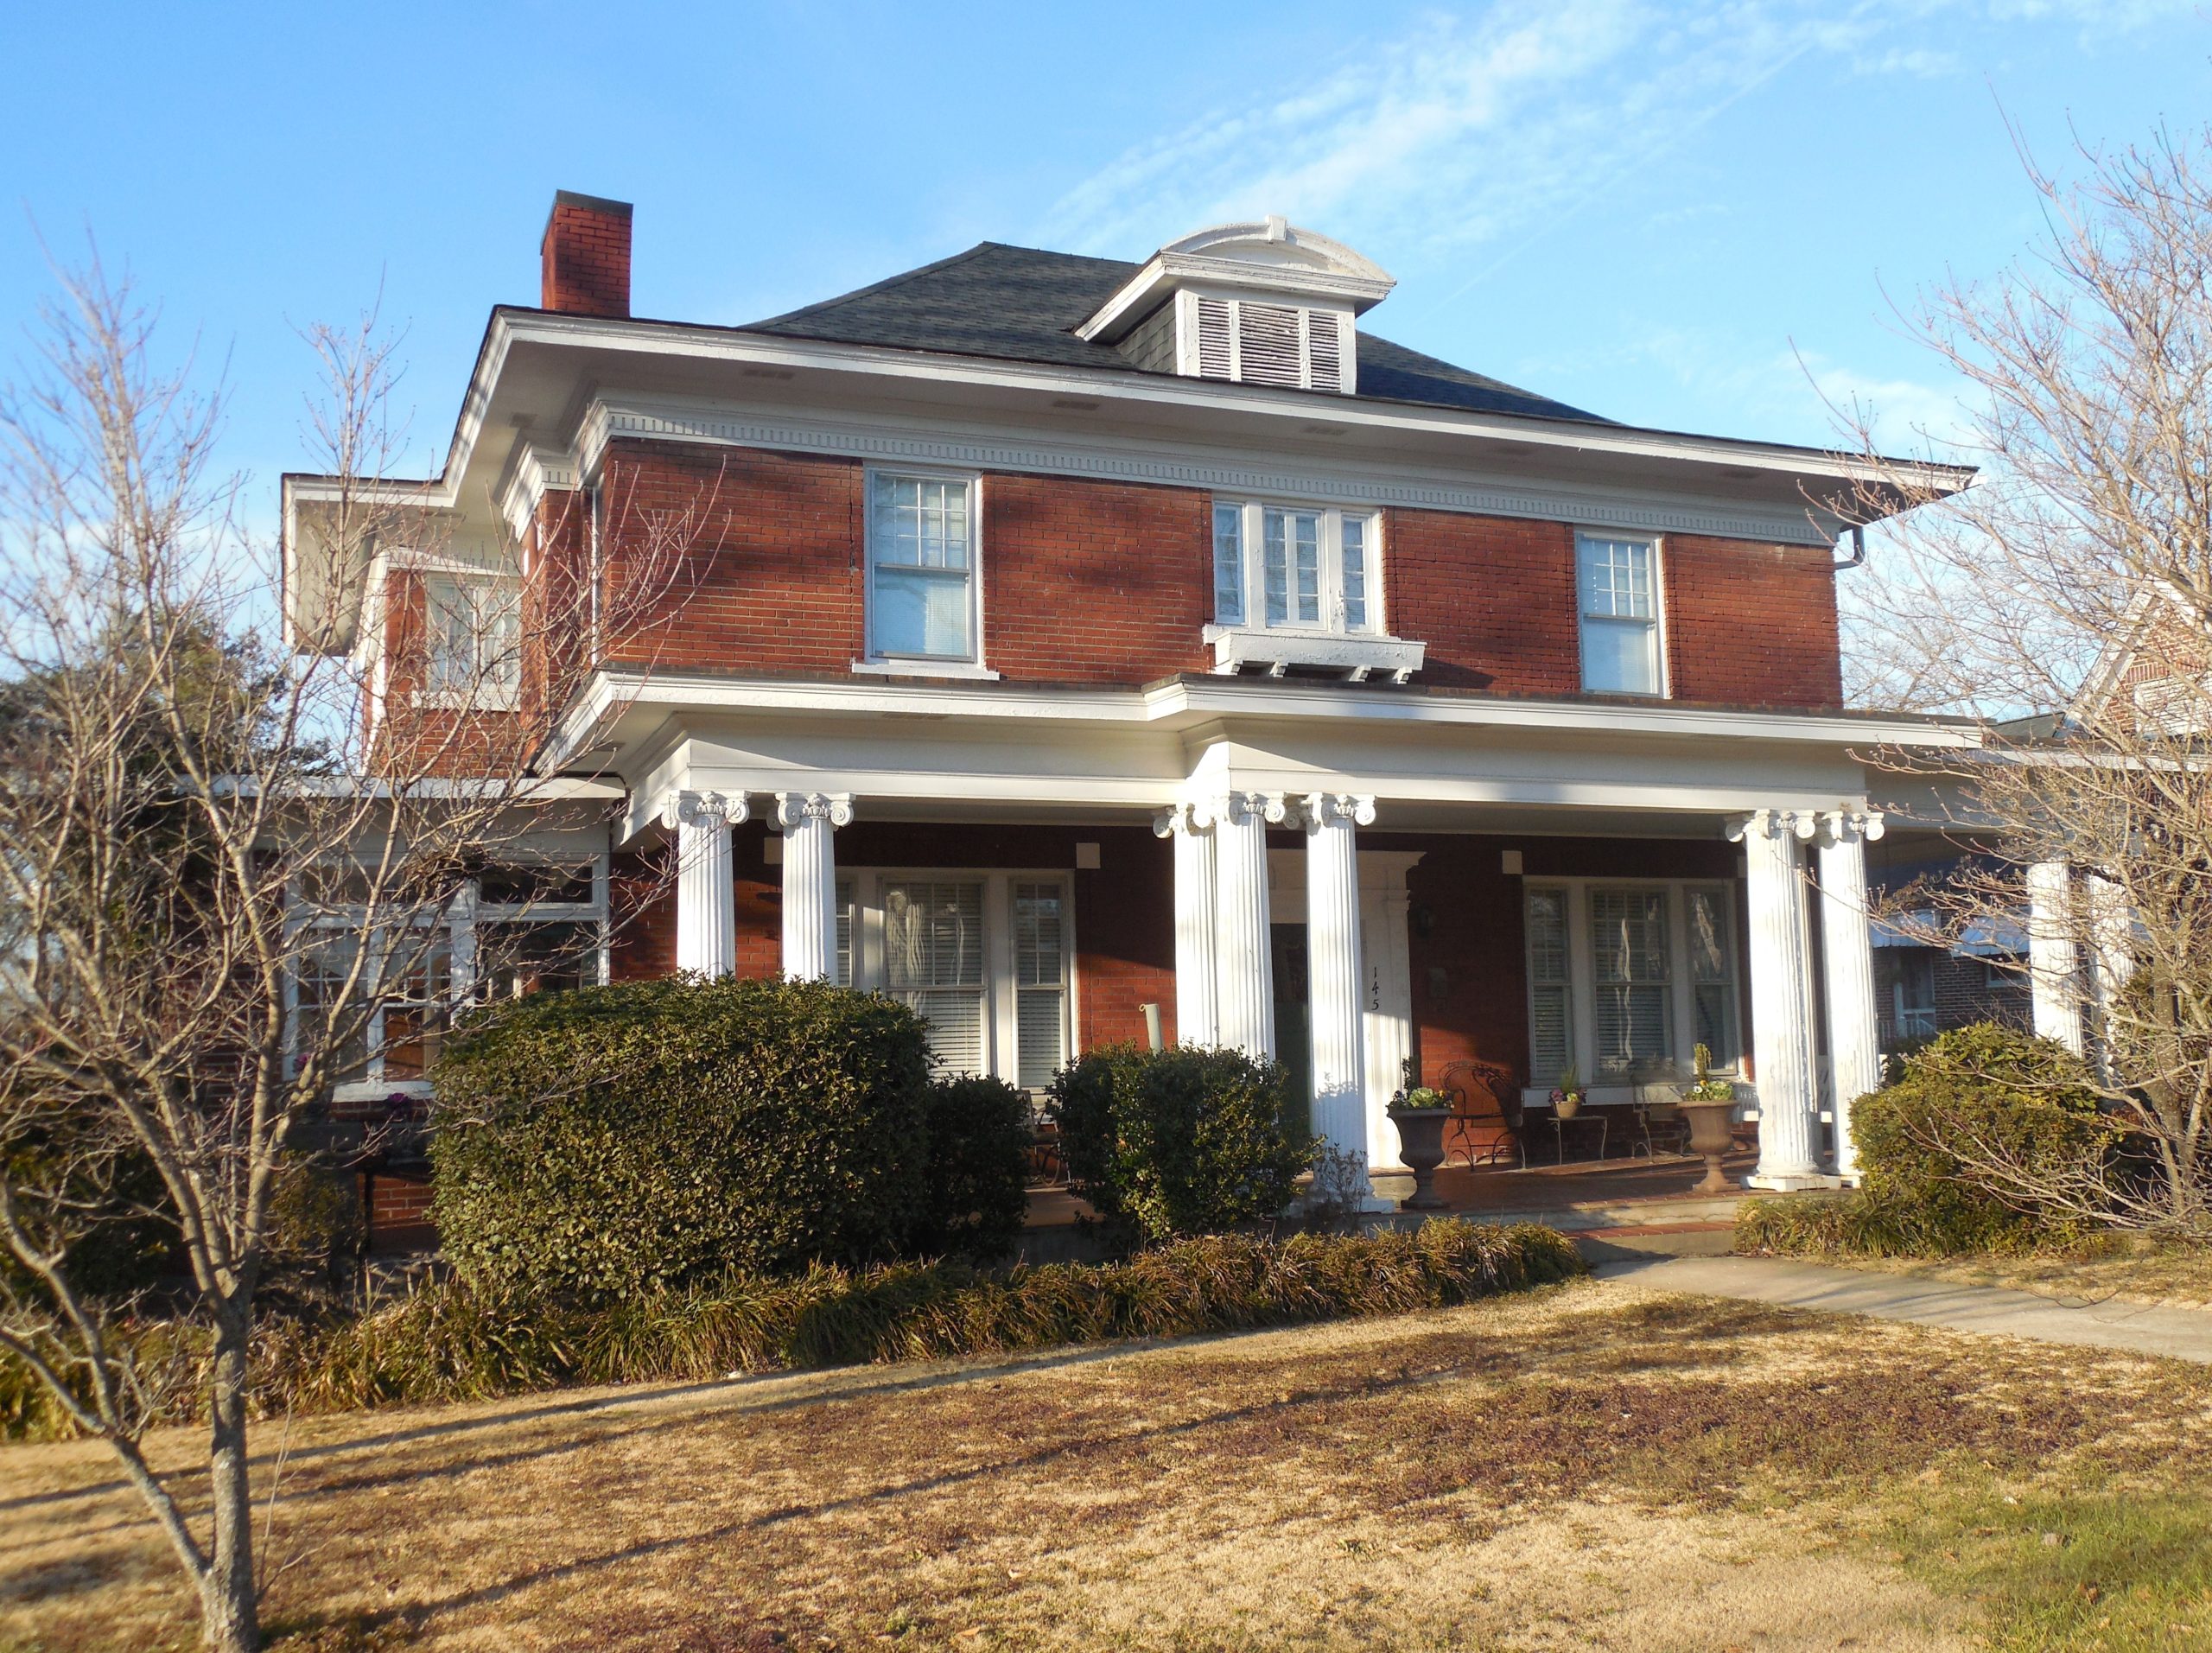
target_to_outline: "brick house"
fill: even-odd
[[[1310,1091],[1314,1128],[1378,1169],[1397,1160],[1384,1107],[1408,1061],[1430,1083],[1467,1059],[1500,1065],[1537,1100],[1571,1068],[1602,1104],[1683,1075],[1699,1042],[1757,1098],[1763,1186],[1802,1187],[1831,1175],[1827,1109],[1872,1084],[1878,1025],[1864,905],[1867,842],[1884,833],[1859,753],[1971,745],[1960,725],[1843,708],[1834,546],[1865,514],[1858,467],[1834,453],[1624,426],[1391,343],[1368,326],[1395,283],[1365,257],[1278,218],[1199,231],[1135,264],[989,244],[788,315],[738,327],[630,315],[631,207],[563,192],[546,226],[538,308],[495,307],[433,502],[459,525],[435,560],[396,550],[357,570],[319,558],[312,522],[327,483],[287,479],[292,586],[302,603],[341,587],[355,623],[327,645],[375,652],[427,613],[434,652],[491,589],[616,581],[655,512],[693,521],[683,599],[647,639],[579,639],[582,666],[542,766],[615,799],[612,822],[570,829],[565,849],[595,868],[546,921],[617,928],[585,974],[792,971],[887,990],[926,1013],[941,1060],[1035,1088],[1077,1049],[1157,1037],[1280,1053]],[[677,869],[640,912],[624,910],[625,868]],[[363,1084],[379,1095],[420,1075],[378,1070]],[[1967,473],[1928,469],[1926,486],[1954,490]]]

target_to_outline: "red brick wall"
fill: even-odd
[[[1782,546],[1672,534],[1662,544],[1671,693],[1680,700],[1804,709],[1835,709],[1842,704],[1839,633],[1832,557],[1825,549]]]
[[[603,202],[561,192],[557,196],[541,244],[541,307],[548,310],[618,318],[630,315],[632,213],[627,203]]]
[[[1394,635],[1427,642],[1426,663],[1416,681],[1433,686],[1536,696],[1573,696],[1580,687],[1573,532],[1564,525],[1425,511],[1393,510],[1385,513],[1383,556],[1387,620]]]
[[[1210,494],[1196,490],[994,473],[982,485],[986,664],[1009,678],[1137,683],[1175,672],[1208,670],[1212,656],[1199,633],[1211,618]]]
[[[603,504],[613,582],[625,579],[624,559],[667,589],[682,611],[616,643],[612,658],[671,669],[844,675],[866,650],[862,467],[857,461],[622,440],[612,445]],[[1199,635],[1211,615],[1210,495],[1206,491],[992,473],[982,480],[985,663],[1010,680],[1139,683],[1172,673],[1205,671],[1211,657]],[[1428,644],[1421,682],[1433,687],[1536,696],[1573,696],[1581,684],[1573,529],[1566,525],[1427,511],[1385,512],[1386,614],[1393,633]],[[1841,703],[1834,581],[1824,550],[1669,535],[1662,556],[1674,694],[1682,700],[1812,708]],[[689,551],[672,579],[645,547],[653,534],[683,540]]]

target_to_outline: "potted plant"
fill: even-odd
[[[1725,1192],[1732,1186],[1721,1170],[1721,1159],[1730,1145],[1732,1119],[1736,1106],[1733,1084],[1713,1074],[1709,1046],[1699,1042],[1693,1049],[1694,1083],[1681,1091],[1681,1109],[1690,1123],[1690,1149],[1703,1157],[1707,1173],[1694,1191],[1712,1193]]]
[[[1571,1062],[1561,1072],[1558,1084],[1550,1093],[1549,1101],[1559,1119],[1569,1121],[1577,1116],[1585,1098],[1576,1067]]]
[[[1444,1131],[1452,1112],[1450,1099],[1444,1092],[1427,1086],[1409,1085],[1395,1094],[1387,1109],[1402,1138],[1401,1159],[1414,1173],[1415,1186],[1412,1195],[1401,1204],[1403,1210],[1434,1210],[1445,1208],[1446,1202],[1433,1192],[1433,1176],[1445,1158]]]

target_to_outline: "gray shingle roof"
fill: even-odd
[[[986,243],[958,254],[832,299],[739,328],[740,332],[1115,371],[1135,372],[1134,365],[1110,345],[1086,342],[1072,332],[1141,267],[1126,262]],[[1394,344],[1362,330],[1358,335],[1357,399],[1395,401],[1471,410],[1610,423],[1597,416]]]

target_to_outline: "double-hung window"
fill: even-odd
[[[879,471],[869,473],[868,535],[869,651],[874,659],[975,663],[979,609],[976,549],[976,480],[972,477]]]
[[[918,1012],[928,1021],[932,1053],[941,1066],[952,1072],[981,1073],[988,1071],[987,989],[983,938],[984,883],[980,880],[900,880],[886,883],[882,894],[885,989]]]
[[[1739,1061],[1738,944],[1732,888],[1721,883],[1579,878],[1527,883],[1523,895],[1531,1084],[1548,1089],[1570,1068],[1587,1082],[1605,1086],[1688,1077],[1694,1046],[1706,1045],[1716,1070],[1731,1071]]]
[[[519,589],[512,581],[433,574],[424,579],[427,645],[423,678],[424,690],[442,703],[495,707],[511,704],[519,687],[521,674],[521,621]]]
[[[1657,545],[1649,538],[1586,533],[1579,536],[1577,552],[1583,688],[1590,691],[1656,696],[1664,693],[1657,586]]]
[[[1213,517],[1215,620],[1220,626],[1250,626],[1349,635],[1377,633],[1376,518],[1370,512],[1268,502],[1217,499]]]
[[[1067,1058],[1067,1008],[1065,938],[1065,891],[1060,882],[1016,881],[1011,890],[1015,1012],[1015,1084],[1025,1089],[1044,1089]]]

